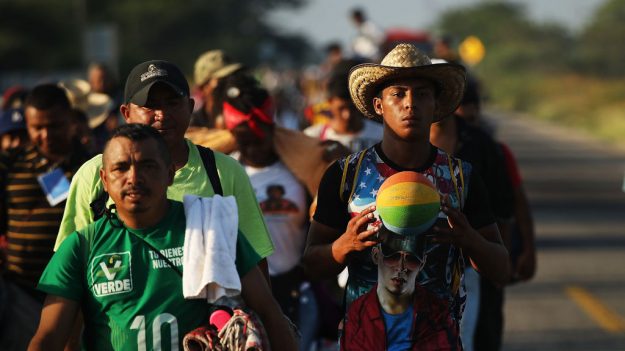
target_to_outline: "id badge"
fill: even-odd
[[[66,199],[68,196],[70,184],[61,168],[56,168],[47,173],[42,174],[37,177],[39,183],[50,205],[51,206],[55,206]]]

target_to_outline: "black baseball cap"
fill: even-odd
[[[143,107],[146,103],[150,89],[155,83],[163,83],[169,86],[179,95],[188,97],[190,95],[188,83],[184,75],[177,66],[169,62],[162,60],[151,60],[137,65],[131,70],[126,81],[124,93],[124,99],[125,103],[132,103]]]

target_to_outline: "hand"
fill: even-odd
[[[534,276],[536,268],[536,261],[535,252],[533,248],[529,249],[524,249],[520,254],[517,259],[516,268],[514,273],[513,271],[513,280],[518,281],[526,281],[530,279]]]
[[[444,197],[441,201],[441,209],[447,216],[447,220],[449,227],[443,227],[436,225],[433,227],[435,235],[432,240],[437,243],[451,244],[461,248],[464,248],[473,243],[476,237],[480,237],[480,234],[476,230],[472,228],[464,214],[459,209],[453,208],[449,205],[448,198]]]
[[[352,218],[348,223],[346,230],[332,245],[332,249],[333,255],[338,262],[345,263],[346,256],[350,253],[363,251],[375,245],[379,242],[374,236],[378,233],[379,227],[377,226],[367,229],[368,225],[376,221],[373,213],[377,207],[371,206]]]

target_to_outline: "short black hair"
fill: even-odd
[[[328,81],[326,91],[328,99],[335,98],[339,98],[347,100],[351,100],[348,84],[348,76],[343,74],[339,75],[335,75]]]
[[[351,9],[351,14],[352,18],[357,18],[361,20],[364,20],[365,18],[365,13],[363,9],[358,7]]]
[[[105,151],[113,138],[122,137],[126,138],[132,141],[141,141],[151,139],[155,139],[159,153],[167,166],[171,165],[172,161],[170,152],[167,143],[161,134],[154,128],[148,125],[136,123],[131,123],[122,125],[114,129],[111,133],[111,135],[104,148]],[[105,153],[103,152],[103,158]]]
[[[42,84],[33,88],[27,96],[25,102],[25,108],[30,106],[40,110],[48,110],[56,107],[60,107],[66,109],[70,109],[70,103],[65,90],[55,84]]]

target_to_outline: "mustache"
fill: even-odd
[[[125,196],[129,194],[133,194],[150,195],[151,193],[149,189],[141,185],[134,185],[129,187],[121,189],[121,196]]]

